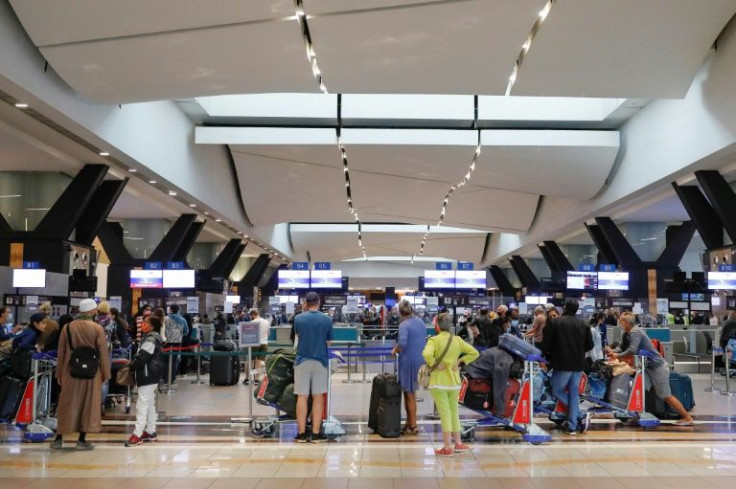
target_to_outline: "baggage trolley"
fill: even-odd
[[[132,386],[126,386],[123,393],[118,392],[110,394],[108,386],[108,392],[103,401],[106,408],[118,404],[124,404],[126,413],[130,413],[132,400]],[[130,363],[132,356],[132,345],[126,348],[116,349],[111,350],[111,368],[118,366],[124,366]],[[107,382],[109,386],[113,379]]]
[[[325,413],[323,414],[322,429],[324,436],[330,439],[336,439],[346,434],[345,430],[340,421],[330,414],[331,400],[331,378],[333,361],[337,360],[341,363],[345,363],[345,359],[339,351],[333,350],[329,350],[328,373],[330,377],[328,381],[325,408]],[[295,420],[286,415],[280,415],[281,410],[277,403],[265,403],[258,401],[264,405],[272,407],[277,411],[274,415],[252,419],[250,425],[251,431],[253,435],[268,438],[274,437],[276,433],[276,428],[279,423],[288,422],[292,422]]]
[[[648,358],[652,358],[655,354],[646,350],[640,350],[635,357],[635,366],[636,372],[634,376],[633,386],[630,392],[626,408],[619,407],[605,400],[591,395],[587,382],[587,375],[583,374],[579,386],[580,398],[598,408],[594,412],[600,413],[605,412],[611,413],[614,417],[623,423],[634,421],[643,428],[654,428],[660,425],[660,420],[651,413],[646,412],[645,404],[646,364]],[[565,420],[565,407],[558,401],[555,407],[554,412],[550,413],[549,419],[559,427]]]
[[[51,400],[52,380],[56,364],[55,351],[53,354],[45,353],[33,353],[32,362],[33,373],[28,382],[19,408],[15,420],[17,426],[24,428],[24,439],[35,443],[42,442],[53,436],[57,426],[57,419],[51,416]]]
[[[476,427],[501,426],[521,433],[523,440],[535,445],[551,441],[551,435],[534,423],[534,406],[533,397],[535,364],[545,363],[544,359],[535,355],[524,357],[524,370],[518,399],[509,418],[500,417],[489,411],[467,408],[485,417],[478,420],[461,420],[461,435],[464,441],[473,441],[475,437]]]

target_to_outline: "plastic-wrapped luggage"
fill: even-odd
[[[634,378],[627,374],[622,374],[617,376],[614,376],[610,383],[607,397],[609,402],[616,407],[627,410],[630,394],[633,387]]]
[[[499,347],[509,353],[523,359],[533,356],[541,357],[542,354],[540,350],[533,345],[509,333],[504,333],[500,338],[499,343]]]
[[[294,380],[294,372],[295,354],[290,352],[282,351],[277,351],[266,359],[266,374],[262,380],[260,387],[255,394],[257,400],[263,404],[276,403],[289,384],[293,384]]]
[[[588,395],[593,398],[602,400],[606,398],[608,387],[608,379],[604,378],[598,374],[591,373],[588,377],[587,380]]]

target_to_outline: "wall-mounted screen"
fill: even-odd
[[[427,289],[431,288],[438,289],[455,289],[455,271],[449,270],[425,270],[424,275],[424,287]]]
[[[713,290],[736,290],[736,272],[708,272],[707,277],[707,288]]]
[[[235,304],[239,304],[241,299],[239,295],[227,295],[225,301],[225,302],[229,302]]]
[[[14,269],[12,283],[14,288],[42,288],[46,287],[46,269]]]
[[[342,276],[340,270],[313,270],[311,273],[311,288],[331,288],[342,289]]]
[[[187,288],[195,288],[195,270],[163,270],[163,287],[166,288],[182,289]]]
[[[598,289],[598,272],[574,271],[567,271],[567,289],[572,290],[577,290],[594,291]]]
[[[470,271],[463,271],[459,270],[455,272],[455,286],[459,289],[484,289],[487,287],[486,276],[486,270]],[[426,280],[425,285],[426,287]]]
[[[278,287],[285,289],[308,289],[310,286],[310,274],[309,270],[278,270]]]
[[[163,277],[162,270],[130,270],[130,288],[163,288]]]
[[[625,291],[629,289],[629,272],[598,272],[598,290],[620,290]]]

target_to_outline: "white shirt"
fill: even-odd
[[[270,324],[269,321],[261,317],[259,317],[251,321],[259,323],[259,327],[260,339],[259,341],[261,345],[268,345],[268,340],[270,328]]]

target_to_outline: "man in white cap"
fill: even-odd
[[[62,435],[79,433],[79,439],[76,444],[76,450],[91,450],[95,448],[86,439],[86,433],[101,432],[101,401],[102,384],[110,379],[110,358],[107,352],[107,343],[104,329],[94,321],[98,304],[92,299],[83,299],[79,305],[79,316],[62,330],[59,340],[57,370],[57,378],[61,388],[57,411],[58,425],[56,438],[50,446],[54,449],[63,449]]]

